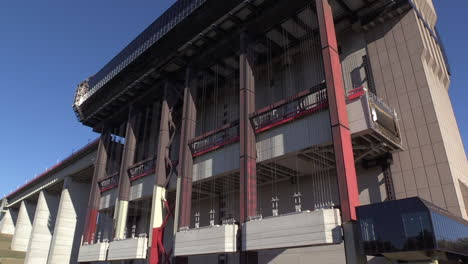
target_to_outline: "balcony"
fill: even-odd
[[[328,103],[326,91],[326,86],[324,83],[312,88],[304,91],[292,97],[280,101],[264,108],[251,115],[251,121],[256,133],[259,133],[293,121],[305,116],[328,108]]]
[[[324,210],[307,211],[301,212],[269,217],[257,220],[252,220],[243,224],[243,241],[242,245],[243,249],[248,251],[280,248],[310,246],[328,244],[338,244],[342,242],[341,219],[339,209],[326,209]]]
[[[317,86],[275,103],[256,112],[251,115],[251,122],[256,134],[257,161],[262,162],[291,153],[299,152],[305,154],[314,146],[328,147],[332,152],[332,145],[331,128],[328,110],[328,104],[325,83]],[[402,143],[399,130],[398,117],[393,109],[363,87],[349,91],[347,98],[347,107],[356,163],[362,160],[375,158],[390,152],[396,152],[402,150]],[[238,160],[239,154],[239,136],[238,123],[230,124],[192,140],[190,146],[194,157],[193,176],[194,181],[202,180],[209,177],[234,172],[240,168]]]
[[[198,180],[225,172],[237,169],[239,164],[235,162],[239,155],[239,147],[238,143],[239,139],[239,122],[235,121],[216,130],[209,132],[190,141],[189,145],[194,158],[193,175],[194,180]]]
[[[195,138],[189,142],[189,144],[193,158],[221,148],[227,145],[237,142],[239,139],[239,122],[235,121],[222,127],[217,130],[211,131],[201,136]]]
[[[107,251],[109,247],[109,243],[107,242],[100,242],[102,243],[98,243],[86,245],[86,244],[81,246],[79,252],[78,258],[78,262],[88,262],[101,261],[105,261],[107,256]]]
[[[229,224],[227,225],[204,227],[177,232],[175,239],[175,247],[174,256],[183,256],[207,254],[226,253],[232,253],[237,251],[237,234],[238,226],[234,224]]]
[[[148,239],[142,236],[142,237],[119,240],[113,241],[109,243],[109,250],[107,260],[112,261],[121,260],[142,259],[146,259],[147,252],[148,246]]]

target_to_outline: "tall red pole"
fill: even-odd
[[[339,55],[332,10],[328,0],[316,0],[317,14],[320,31],[321,43],[326,82],[332,133],[340,198],[342,217],[343,222],[348,222],[356,219],[356,208],[359,204],[358,187],[349,125],[345,97],[345,91],[342,76],[341,64]]]

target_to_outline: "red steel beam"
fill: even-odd
[[[323,59],[327,88],[328,99],[334,149],[342,215],[343,222],[348,222],[357,219],[356,214],[356,207],[359,206],[359,200],[357,180],[353,152],[347,112],[344,86],[342,76],[341,64],[339,55],[332,10],[328,0],[316,0],[317,13],[320,32]]]

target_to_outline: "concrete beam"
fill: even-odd
[[[58,208],[57,219],[51,243],[48,264],[77,263],[79,249],[81,241],[81,237],[84,227],[86,208],[87,210],[87,200],[91,185],[89,184],[73,182],[69,177],[65,182],[65,185],[61,195],[60,202]]]
[[[17,227],[14,234],[11,244],[11,249],[15,251],[20,251],[25,252],[27,251],[30,239],[35,210],[36,210],[36,205],[29,201],[23,200],[21,203],[18,215],[17,223]]]
[[[24,264],[46,264],[48,257],[57,214],[59,199],[58,195],[52,194],[45,191],[40,191],[35,213],[30,240]]]

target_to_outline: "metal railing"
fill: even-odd
[[[98,186],[101,192],[103,192],[114,188],[118,186],[119,180],[119,172],[115,173],[111,176],[104,179],[98,182]]]
[[[239,122],[235,121],[220,128],[216,130],[211,131],[201,136],[197,137],[190,141],[189,145],[192,152],[192,156],[194,157],[202,155],[208,152],[213,151],[229,144],[231,144],[239,140]]]
[[[256,133],[258,133],[294,120],[308,114],[320,111],[328,107],[328,103],[325,82],[319,85],[304,91],[296,95],[278,102],[262,109],[254,113],[251,117],[251,121]]]
[[[133,165],[127,171],[130,181],[136,180],[137,179],[151,174],[155,172],[155,166],[156,160],[154,157],[139,162]]]
[[[160,39],[190,14],[207,1],[208,0],[178,0],[166,11],[126,47],[97,73],[86,82],[87,89],[85,90],[78,88],[77,94],[77,98],[75,98],[75,104],[79,106],[104,85],[125,68],[156,42]]]

